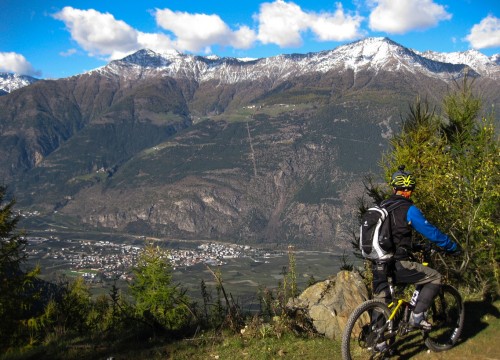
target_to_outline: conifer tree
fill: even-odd
[[[24,271],[23,266],[27,258],[25,251],[26,241],[22,234],[16,230],[19,217],[14,215],[13,208],[15,204],[14,200],[5,202],[6,188],[0,185],[0,320],[0,349],[14,342],[21,331],[22,321],[30,308],[33,298],[33,292],[30,288],[39,270],[36,269],[30,272]]]
[[[148,244],[142,251],[139,256],[137,265],[133,270],[135,277],[134,281],[130,286],[135,302],[135,307],[137,315],[144,321],[156,329],[167,330],[178,330],[189,323],[191,312],[189,307],[190,303],[185,290],[172,283],[172,269],[168,257],[168,253],[158,247]]]

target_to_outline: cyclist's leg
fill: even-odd
[[[430,306],[434,298],[439,292],[441,284],[441,275],[437,270],[424,266],[420,263],[402,260],[396,262],[396,283],[422,285],[414,310],[414,313],[424,313]]]
[[[378,263],[372,262],[372,282],[373,298],[383,302],[387,304],[390,302],[391,298],[390,290],[388,280],[388,263]]]
[[[388,280],[389,268],[390,264],[386,263],[380,263],[372,262],[372,282],[373,298],[387,304],[389,304],[391,300],[391,294]],[[382,311],[380,312],[374,309],[371,315],[371,329],[374,330],[381,329],[384,325],[387,318]],[[385,351],[389,346],[384,338],[380,338],[374,346],[375,351]]]

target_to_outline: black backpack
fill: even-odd
[[[395,201],[397,202],[383,203],[379,206],[375,206],[370,208],[363,214],[360,229],[359,247],[364,258],[375,261],[379,260],[381,261],[391,259],[394,253],[395,248],[392,236],[391,225],[389,220],[386,220],[391,212],[397,208],[405,204],[405,201]]]

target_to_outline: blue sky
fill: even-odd
[[[163,52],[173,49],[185,53],[226,57],[268,57],[280,54],[318,52],[367,37],[388,37],[404,46],[421,51],[455,52],[475,49],[488,56],[500,53],[500,0],[362,0],[336,1],[314,0],[241,0],[237,1],[217,0],[141,0],[0,0],[0,71],[21,73],[41,78],[58,78],[72,76],[104,65],[112,60],[121,58],[142,48]]]

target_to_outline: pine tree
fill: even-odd
[[[14,199],[5,203],[6,189],[7,188],[0,186],[0,320],[0,348],[7,346],[13,342],[16,341],[22,330],[22,320],[24,319],[32,304],[34,294],[31,288],[34,279],[38,272],[37,268],[30,272],[23,271],[23,265],[27,259],[25,251],[26,241],[21,232],[15,231],[20,217],[14,215],[13,208],[15,204]]]
[[[185,290],[172,283],[172,269],[166,251],[152,245],[147,245],[142,251],[139,256],[137,265],[133,270],[135,277],[134,281],[130,286],[135,302],[135,307],[137,315],[144,321],[154,328],[159,328],[163,330],[178,330],[189,323],[191,313],[190,308],[190,303]]]

